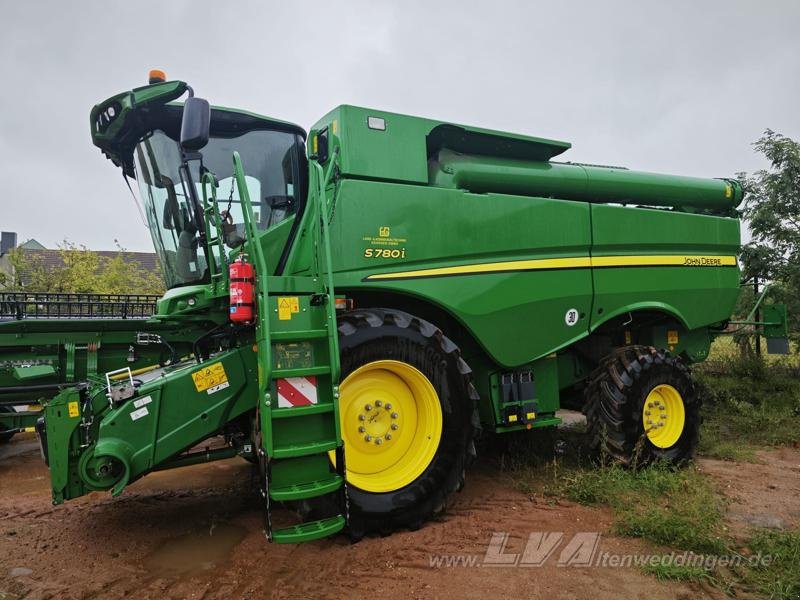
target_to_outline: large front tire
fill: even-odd
[[[618,349],[604,359],[591,376],[585,391],[585,411],[590,446],[612,460],[627,466],[645,466],[657,460],[678,466],[692,459],[699,440],[700,416],[700,404],[687,367],[680,359],[655,348],[643,346],[629,346]]]
[[[463,487],[466,465],[475,455],[474,437],[478,424],[476,410],[477,393],[470,382],[470,369],[462,359],[458,348],[432,324],[402,311],[387,309],[366,309],[339,316],[341,365],[340,416],[348,483],[351,534],[355,539],[371,532],[386,533],[401,528],[414,529],[443,510],[447,496]]]

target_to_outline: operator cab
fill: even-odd
[[[230,248],[240,247],[244,240],[244,222],[238,190],[234,184],[232,156],[234,151],[239,151],[246,174],[246,184],[253,206],[256,225],[261,231],[273,228],[303,211],[307,186],[307,164],[305,154],[305,132],[297,126],[250,113],[211,107],[208,142],[192,153],[180,146],[183,105],[171,101],[191,88],[180,82],[156,82],[152,85],[110,98],[92,111],[92,133],[94,143],[129,176],[137,180],[140,200],[168,288],[209,281],[201,178],[206,171],[213,173],[219,182],[217,193],[218,210],[223,219],[222,230],[225,244]],[[153,91],[162,93],[153,99]]]

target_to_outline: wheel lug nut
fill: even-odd
[[[398,413],[394,412],[390,414],[392,419],[397,419],[399,417]]]
[[[364,426],[360,426],[358,429],[358,430],[360,433],[364,433],[365,432],[365,428]]]
[[[648,402],[648,408],[652,408],[654,407],[654,403],[652,402]]]
[[[395,423],[392,423],[391,425],[391,429],[393,430],[397,430],[399,426]]]
[[[358,418],[360,421],[364,421],[365,420],[365,416],[364,414],[360,414],[359,413]]]
[[[651,415],[651,411],[650,410],[646,410],[645,413],[646,416],[650,416]]]
[[[384,436],[387,441],[388,441],[392,439],[392,435],[389,433],[388,433]]]
[[[366,411],[371,411],[372,409],[373,408],[371,404],[366,404],[364,407]]]
[[[364,437],[364,438],[366,442],[370,442],[372,440],[372,436],[368,434]]]
[[[382,402],[381,400],[376,400],[375,402],[375,406],[377,407],[381,407],[383,403]]]
[[[376,438],[375,440],[375,444],[377,445],[381,445],[383,441],[382,438]]]
[[[390,403],[386,403],[385,405],[385,409],[388,411],[390,411],[392,408],[392,404]]]

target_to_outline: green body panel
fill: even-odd
[[[586,334],[588,325],[572,327],[564,325],[564,310],[575,307],[585,314],[590,311],[592,298],[591,272],[587,269],[516,272],[382,281],[364,281],[369,275],[403,269],[426,269],[446,266],[516,260],[587,256],[590,250],[589,204],[545,199],[466,194],[461,191],[347,180],[340,184],[332,230],[335,284],[340,293],[376,289],[418,297],[442,307],[460,320],[499,365],[512,366],[526,364]],[[404,249],[405,259],[365,258],[366,250]],[[516,336],[521,326],[532,333],[508,343],[509,336]],[[379,235],[381,226],[390,227],[390,237],[382,239]],[[562,229],[552,227],[552,222],[568,222],[574,226]]]
[[[45,415],[54,501],[59,502],[82,494],[91,489],[108,489],[114,486],[116,494],[144,474],[219,430],[227,423],[246,412],[252,410],[257,383],[255,359],[251,349],[232,350],[212,358],[205,364],[186,363],[151,373],[132,399],[111,407],[103,386],[95,386],[84,396],[68,389],[46,404]],[[125,475],[119,478],[109,477],[106,484],[90,485],[81,477],[71,481],[67,474],[80,469],[81,461],[91,460],[85,456],[92,458],[112,456],[125,466]],[[221,364],[227,385],[199,390],[192,375]],[[84,417],[90,424],[84,433],[80,425]],[[71,448],[65,457],[64,444]],[[84,452],[79,449],[88,443],[89,447]],[[76,403],[71,414],[69,403]]]
[[[737,266],[729,267],[676,266],[636,267],[627,266],[622,268],[598,268],[593,270],[594,304],[591,323],[592,329],[613,317],[629,311],[650,308],[662,310],[675,316],[688,329],[695,329],[728,319],[738,298],[740,273]],[[592,253],[593,257],[639,255],[737,256],[740,243],[739,221],[735,219],[651,209],[603,205],[592,205]]]
[[[442,308],[458,320],[498,365],[509,367],[523,365],[572,344],[612,318],[630,311],[653,309],[672,315],[690,330],[727,320],[738,296],[738,267],[664,266],[651,267],[527,269],[523,261],[602,256],[735,256],[739,242],[739,225],[736,219],[652,209],[602,205],[556,199],[489,194],[474,194],[458,190],[343,179],[336,190],[336,208],[331,226],[336,290],[346,293],[377,290],[418,298]],[[395,280],[369,280],[369,276],[460,266],[482,266],[519,261],[520,271],[468,273],[457,275],[401,277]],[[576,326],[565,323],[565,313],[575,308],[581,316]],[[388,237],[379,236],[382,227],[388,227]]]

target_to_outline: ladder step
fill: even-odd
[[[332,412],[334,409],[334,405],[329,402],[327,403],[322,403],[297,407],[273,409],[271,413],[272,418],[276,419],[298,417],[321,413]]]
[[[288,527],[275,530],[272,533],[272,540],[277,543],[300,543],[315,540],[335,534],[341,531],[345,525],[345,518],[341,514],[337,516],[304,523]]]
[[[330,367],[327,365],[321,365],[323,366],[289,369],[273,369],[271,374],[273,378],[280,378],[297,377],[313,375],[321,375],[330,373]]]
[[[331,476],[325,479],[304,483],[300,483],[277,488],[271,486],[269,492],[272,499],[278,501],[288,501],[312,498],[335,491],[341,488],[344,478],[337,474],[331,474]]]
[[[324,338],[327,337],[328,333],[327,329],[310,329],[308,330],[282,331],[276,331],[271,333],[271,339],[274,341],[280,341],[291,340],[289,341]]]
[[[272,458],[287,458],[305,456],[327,452],[331,450],[335,450],[338,446],[337,440],[326,440],[303,444],[281,446],[277,446],[273,448]]]

